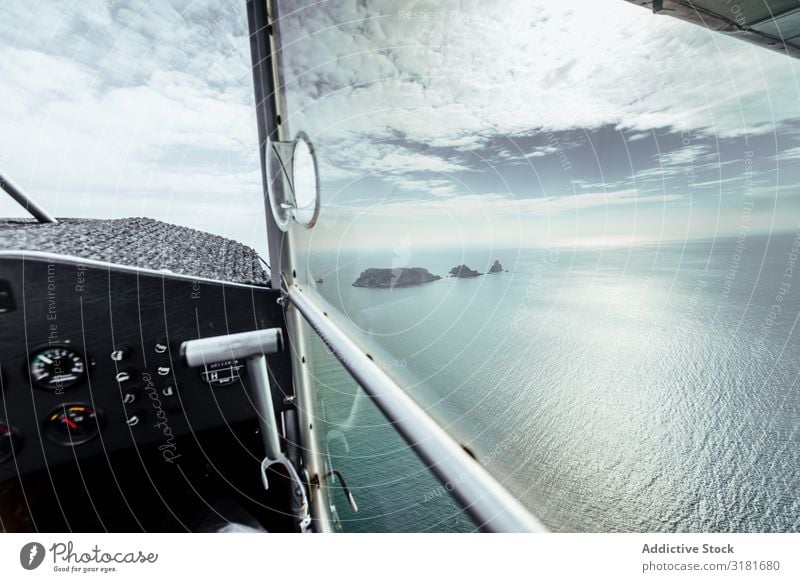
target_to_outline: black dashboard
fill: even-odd
[[[0,254],[0,373],[2,404],[0,411],[0,481],[94,457],[108,457],[116,451],[147,448],[166,466],[178,463],[182,454],[178,439],[216,428],[223,428],[256,417],[243,362],[229,361],[193,369],[179,364],[179,346],[184,340],[283,326],[279,292],[263,286],[224,282],[46,253],[6,251]],[[267,356],[274,387],[287,385],[290,372],[285,358]],[[283,398],[273,390],[278,415]]]

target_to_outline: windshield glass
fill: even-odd
[[[400,7],[394,2],[281,3],[282,60],[290,131],[308,133],[320,159],[321,215],[314,229],[292,228],[295,280],[339,310],[334,316],[397,381],[552,529],[587,531],[787,531],[797,527],[800,468],[800,406],[797,317],[800,312],[800,286],[792,282],[800,243],[800,126],[796,60],[615,0],[490,3],[467,0]]]
[[[0,129],[0,169],[55,217],[115,218],[144,216],[221,235],[254,247],[266,258],[266,240],[247,22],[243,2],[193,2],[184,6],[170,2],[147,5],[133,1],[106,2],[97,0],[79,8],[68,3],[4,3],[0,27]],[[0,192],[0,217],[28,216],[5,194]]]

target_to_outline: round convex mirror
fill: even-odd
[[[295,221],[308,228],[312,227],[317,219],[319,211],[319,183],[316,159],[313,146],[307,136],[301,132],[295,140],[292,157],[292,181],[295,207],[293,213]]]
[[[268,156],[266,162],[269,200],[272,213],[278,227],[286,232],[294,221],[308,228],[312,227],[316,221],[319,213],[319,182],[314,149],[307,135],[301,132],[293,142],[270,142],[267,151]]]

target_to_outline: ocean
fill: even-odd
[[[800,316],[800,234],[784,234],[620,247],[553,249],[404,249],[311,254],[308,278],[324,280],[316,290],[343,311],[387,371],[551,530],[578,532],[791,532],[800,531],[800,333],[796,327]],[[323,440],[331,465],[341,470],[361,509],[353,514],[339,493],[334,495],[337,512],[346,531],[470,531],[475,527],[321,344],[316,343],[311,359],[320,391]],[[366,267],[424,267],[444,278],[424,285],[390,289],[354,288],[351,284]],[[507,271],[468,279],[446,278],[449,268],[463,263],[484,273],[496,258]]]

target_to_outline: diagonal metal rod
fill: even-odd
[[[350,339],[346,332],[326,315],[332,308],[327,305],[321,310],[323,300],[305,293],[296,284],[288,287],[288,298],[312,328],[391,423],[393,428],[402,435],[430,470],[484,532],[533,532],[546,531],[543,525],[535,518],[437,423],[374,361]]]
[[[6,192],[16,201],[41,223],[45,223],[58,224],[57,219],[48,213],[44,208],[40,206],[31,198],[26,194],[12,181],[0,171],[0,188]]]

